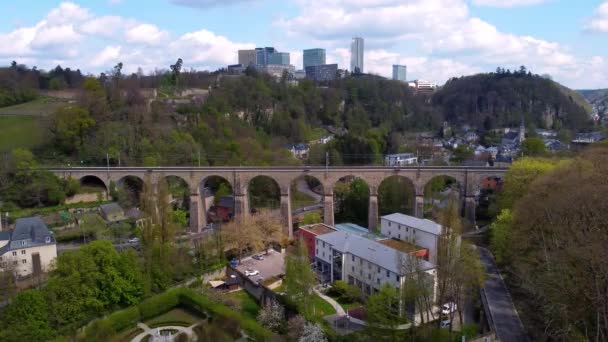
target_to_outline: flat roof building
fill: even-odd
[[[407,66],[405,65],[393,65],[392,68],[392,79],[395,80],[405,82],[407,81],[406,76],[407,78]]]
[[[381,233],[389,238],[393,238],[417,245],[422,247],[428,249],[428,260],[432,263],[436,263],[437,253],[440,238],[443,233],[443,227],[439,224],[431,220],[419,218],[399,213],[395,213],[381,217]]]
[[[338,70],[337,64],[327,64],[323,65],[317,65],[309,66],[305,67],[306,77],[317,82],[328,81],[336,79]]]
[[[351,44],[351,58],[350,65],[352,73],[364,73],[364,39],[360,37],[353,37]]]
[[[309,66],[324,65],[326,64],[326,53],[325,49],[317,48],[312,49],[307,49],[303,50],[303,69]]]
[[[238,64],[239,64],[246,68],[247,66],[252,65],[256,65],[256,51],[255,49],[251,49],[249,50],[239,50],[238,53]]]

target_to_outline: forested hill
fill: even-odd
[[[608,89],[598,89],[594,90],[579,90],[578,92],[584,96],[587,101],[595,108],[600,116],[606,116],[608,113]]]
[[[557,128],[566,127],[576,131],[586,127],[589,123],[589,117],[590,107],[580,95],[549,79],[529,73],[524,69],[511,73],[500,69],[495,73],[480,74],[458,78],[450,79],[433,97],[433,103],[444,115],[449,122],[469,123],[480,128],[488,129],[497,127],[518,125],[523,117],[527,124],[531,124],[539,128]]]

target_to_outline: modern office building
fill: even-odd
[[[252,65],[256,65],[256,50],[252,49],[250,50],[239,50],[238,53],[238,64],[239,64],[246,68],[247,66]]]
[[[309,79],[314,80],[319,82],[324,81],[328,81],[336,79],[338,70],[337,64],[326,64],[322,65],[314,65],[305,67],[306,77]]]
[[[406,82],[407,72],[407,66],[405,65],[393,65],[392,78],[394,80],[405,82]]]
[[[257,48],[253,50],[238,50],[238,62],[245,67],[252,65],[258,67],[263,67],[267,65],[290,65],[290,57],[289,53],[283,52],[279,52],[273,47],[266,47],[262,48]]]
[[[408,82],[408,85],[415,90],[416,93],[421,94],[427,94],[425,95],[431,94],[437,89],[437,85],[435,83],[423,80],[416,80],[414,81]]]
[[[307,66],[326,65],[326,53],[325,49],[317,48],[312,49],[307,49],[303,50],[303,67],[305,70]]]
[[[283,75],[285,71],[292,76],[295,72],[295,67],[292,65],[286,64],[288,65],[280,64],[268,64],[263,66],[257,66],[259,71],[267,73],[276,78],[281,78]]]
[[[352,38],[351,47],[351,73],[364,73],[364,39],[359,37]]]
[[[401,290],[407,277],[419,272],[425,276],[425,280],[433,294],[433,300],[436,292],[437,280],[435,266],[429,262],[385,245],[376,241],[342,231],[336,231],[315,236],[315,255],[317,272],[327,281],[331,283],[341,280],[357,287],[366,295],[371,295],[377,292],[385,283]]]

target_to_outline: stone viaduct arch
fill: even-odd
[[[98,167],[87,168],[83,167],[48,169],[58,176],[65,178],[71,177],[78,180],[86,176],[96,176],[108,187],[111,181],[117,183],[122,177],[135,176],[157,185],[161,177],[174,176],[182,178],[189,186],[191,195],[190,202],[191,230],[200,231],[206,224],[205,209],[200,196],[201,185],[208,177],[217,176],[226,179],[233,188],[235,199],[235,218],[242,221],[249,215],[248,190],[249,183],[255,176],[267,176],[276,181],[280,188],[281,196],[280,202],[281,214],[286,231],[291,237],[292,229],[292,219],[290,195],[290,183],[301,176],[313,176],[321,183],[324,193],[324,220],[326,224],[334,225],[334,208],[333,193],[336,182],[343,177],[351,175],[362,179],[368,184],[370,192],[369,205],[369,230],[376,230],[378,226],[378,189],[382,181],[391,176],[404,177],[414,185],[415,193],[415,216],[422,217],[425,185],[435,176],[448,176],[457,180],[462,185],[466,217],[473,222],[475,218],[475,196],[481,187],[482,179],[489,176],[503,177],[507,169],[494,167],[328,167],[314,167],[302,166],[298,167],[112,167],[108,168]]]

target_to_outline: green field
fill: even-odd
[[[4,107],[0,108],[0,115],[23,116],[47,116],[51,114],[56,111],[60,107],[66,105],[68,102],[64,100],[48,97],[40,97],[35,100],[28,102],[12,106]]]
[[[40,145],[44,140],[43,129],[39,118],[28,116],[0,116],[0,152],[9,151],[17,147],[32,148]]]

